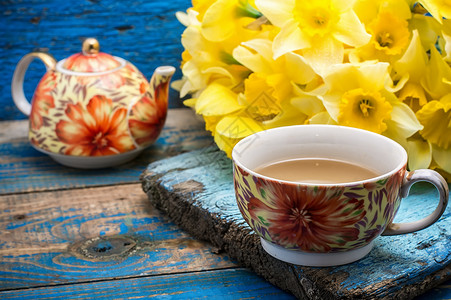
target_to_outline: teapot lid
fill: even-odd
[[[82,45],[82,52],[74,54],[65,60],[62,66],[64,69],[77,72],[92,73],[103,72],[112,70],[117,68],[121,66],[122,64],[121,60],[113,56],[99,51],[100,47],[99,42],[94,38],[87,38]]]

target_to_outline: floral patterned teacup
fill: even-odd
[[[152,77],[150,83],[136,67],[126,60],[99,51],[100,47],[98,41],[89,37],[83,42],[82,51],[58,62],[49,53],[33,52],[26,55],[18,62],[12,81],[12,94],[15,104],[22,112],[30,117],[29,128],[29,140],[34,148],[49,155],[58,162],[68,166],[80,168],[99,168],[117,165],[132,159],[157,139],[165,122],[167,111],[169,82],[175,71],[175,67],[167,66],[158,67]],[[46,65],[47,71],[38,84],[30,104],[24,95],[23,88],[24,76],[29,65],[37,57]]]
[[[234,148],[232,154],[234,165],[234,185],[238,206],[245,220],[260,237],[263,248],[271,255],[283,261],[301,265],[314,266],[328,266],[346,264],[360,259],[370,252],[373,246],[373,240],[380,235],[395,235],[409,233],[426,228],[440,218],[447,205],[449,194],[447,183],[436,171],[427,170],[406,171],[407,153],[398,143],[381,135],[355,128],[330,125],[300,125],[272,129],[254,134],[240,141]],[[271,178],[255,172],[260,166],[279,161],[298,158],[320,158],[347,161],[378,172],[376,177],[348,183],[334,183],[320,184],[293,182]],[[407,197],[411,185],[419,181],[427,181],[435,185],[439,193],[440,200],[436,210],[424,219],[409,223],[392,223],[399,206],[401,199]]]

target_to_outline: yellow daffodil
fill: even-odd
[[[255,39],[243,43],[234,50],[233,54],[235,59],[254,72],[244,81],[245,89],[241,99],[241,103],[248,107],[247,111],[253,119],[266,121],[271,120],[282,112],[281,107],[293,97],[293,84],[305,85],[315,79],[316,75],[313,70],[307,63],[303,57],[297,54],[292,53],[288,53],[274,60],[271,41],[267,39]]]
[[[385,131],[387,127],[385,121],[390,118],[390,114],[392,109],[391,105],[386,100],[378,91],[366,91],[361,88],[355,88],[344,93],[340,99],[339,108],[340,112],[337,118],[338,123],[346,126],[350,126],[364,129],[378,133],[381,133]]]
[[[451,174],[451,93],[449,93],[438,101],[434,100],[429,102],[425,105],[416,114],[419,121],[424,125],[424,129],[420,131],[421,136],[431,144],[432,148],[432,154],[433,158],[440,168]]]
[[[205,120],[205,129],[211,132],[218,147],[230,156],[233,147],[241,139],[254,133],[271,128],[299,124],[320,124],[343,125],[365,129],[382,134],[400,143],[408,152],[408,165],[410,169],[429,168],[436,169],[451,181],[451,3],[447,0],[367,0],[194,0],[186,13],[176,13],[177,18],[186,27],[181,39],[184,48],[181,65],[183,78],[172,83],[182,97],[189,94],[193,98],[183,101]]]
[[[419,2],[437,21],[441,23],[443,18],[447,19],[451,19],[451,2],[448,0],[420,0]]]
[[[401,19],[410,19],[412,15],[410,7],[411,7],[411,0],[360,0],[355,2],[354,6],[354,10],[363,24],[369,24],[378,17],[379,14],[385,12],[390,12],[394,14]]]
[[[408,22],[397,15],[388,11],[384,11],[379,14],[367,27],[372,36],[370,43],[358,49],[357,48],[357,53],[361,58],[361,60],[373,60],[386,61],[390,62],[401,55],[407,47],[409,43],[410,33],[408,27]]]
[[[196,18],[197,12],[192,10],[188,11],[189,25],[182,34],[182,44],[185,50],[182,56],[184,60],[182,64],[182,70],[184,77],[181,82],[176,82],[172,85],[177,87],[182,97],[189,93],[193,94],[207,87],[208,84],[214,81],[220,81],[223,85],[234,87],[242,80],[248,76],[249,70],[241,66],[232,56],[233,49],[240,43],[243,36],[252,36],[260,33],[257,31],[251,31],[243,28],[235,33],[235,35],[222,42],[213,42],[206,39],[202,34],[201,24]]]
[[[377,63],[375,64],[368,64],[354,65],[350,64],[336,65],[332,70],[324,79],[326,85],[328,89],[327,93],[322,96],[324,104],[331,118],[341,125],[350,126],[364,129],[379,133],[384,133],[388,128],[388,123],[395,130],[401,134],[402,138],[406,139],[417,131],[422,128],[409,107],[399,101],[393,93],[387,90],[387,81],[391,81],[388,71],[389,64],[385,63]]]
[[[281,0],[277,1],[265,0],[256,0],[256,6],[273,24],[281,29],[279,33],[275,38],[273,44],[274,60],[286,53],[291,51],[302,50],[302,54],[317,72],[323,73],[331,63],[342,63],[344,55],[344,44],[351,46],[360,46],[365,44],[369,41],[370,36],[365,30],[364,26],[357,17],[352,8],[355,1],[329,0]]]
[[[270,120],[281,113],[281,103],[283,99],[276,95],[276,87],[270,82],[270,78],[264,77],[258,73],[252,73],[244,82],[245,86],[244,97],[242,97],[242,102],[247,108],[246,110],[250,117],[259,121]]]

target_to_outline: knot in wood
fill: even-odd
[[[79,242],[72,246],[72,252],[73,252],[84,259],[92,261],[113,261],[122,259],[129,256],[141,248],[137,246],[137,241],[133,238],[129,236],[108,236],[106,237],[97,237]]]

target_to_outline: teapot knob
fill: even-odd
[[[100,46],[98,41],[94,38],[88,38],[86,39],[85,39],[82,45],[82,51],[84,55],[89,56],[95,55],[99,53]]]

